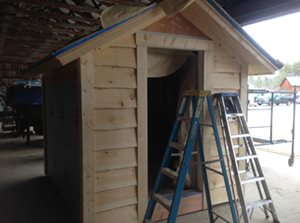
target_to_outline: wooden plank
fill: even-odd
[[[104,211],[96,214],[96,223],[106,223],[104,222],[111,223],[138,223],[137,213],[137,209],[136,205],[130,205],[132,206],[128,206],[120,208],[107,211]]]
[[[136,91],[135,89],[95,89],[95,107],[96,109],[103,108],[136,108],[137,106]]]
[[[131,167],[133,168],[127,168],[108,171],[100,172],[96,173],[95,178],[95,191],[97,192],[125,187],[138,185],[137,184],[137,172],[136,167]]]
[[[205,33],[229,53],[233,56],[240,56],[242,60],[247,61],[250,65],[254,64],[258,65],[256,72],[261,72],[272,73],[276,71],[276,67],[265,57],[261,54],[255,46],[249,42],[246,38],[224,19],[224,17],[217,12],[210,4],[204,1],[200,0],[197,0],[182,12],[182,15],[195,25],[199,29]]]
[[[135,148],[126,148],[124,149],[119,149],[109,150],[99,151],[95,153],[95,167],[96,171],[107,171],[117,169],[133,167],[137,166],[137,149]]]
[[[147,91],[147,56],[147,47],[138,45],[137,50],[137,55],[138,59],[137,66],[137,77],[138,89],[137,93],[138,101],[137,117],[138,121],[138,130],[137,128],[138,140],[138,216],[139,222],[142,222],[147,206],[148,190],[148,130],[147,121],[148,123],[148,118]],[[141,42],[142,35],[138,33],[136,36],[137,42]]]
[[[94,96],[93,84],[94,78],[93,61],[93,57],[90,53],[80,58],[81,80],[81,104],[82,141],[82,183],[83,221],[85,223],[91,222],[95,222],[95,206],[94,193],[95,189],[94,176],[95,172],[94,153],[94,132],[93,128],[94,104],[93,100]]]
[[[112,46],[115,47],[123,47],[136,48],[136,46],[135,35],[131,35],[127,36],[119,41],[114,43]]]
[[[176,14],[176,15],[168,17],[166,17],[151,25],[145,29],[144,30],[149,32],[164,33],[169,33],[179,35],[200,36],[205,36],[205,34],[204,34],[200,31],[192,24],[185,18],[181,15],[180,14]]]
[[[203,200],[203,194],[200,192],[188,192],[190,193],[185,193],[182,197],[181,201],[180,202],[180,206],[178,211],[178,215],[182,215],[194,212],[199,211],[203,209],[203,204],[202,206]],[[169,218],[168,217],[169,212],[159,204],[157,203],[155,207],[152,219],[153,221],[157,221],[165,219]],[[167,197],[171,198],[171,194]]]
[[[137,204],[137,191],[136,186],[132,186],[128,187],[110,190],[96,193],[95,196],[96,209],[96,213],[98,213],[102,211],[112,210],[113,209],[131,205],[136,204]]]
[[[144,33],[144,37],[139,40],[138,44],[141,44],[149,46],[147,47],[162,48],[180,49],[185,50],[206,50],[210,49],[214,46],[213,45],[212,41],[207,39],[208,38],[201,38],[188,36],[169,34],[161,33],[141,32]]]
[[[44,1],[34,0],[17,0],[19,1],[11,0],[2,0],[5,2],[11,3],[15,3],[17,2],[26,4],[31,5],[43,6],[44,7],[58,9],[56,8],[61,8],[68,9],[73,11],[84,12],[89,12],[100,13],[98,8],[92,7],[88,5],[87,4],[83,6],[81,5],[76,5],[59,2]]]
[[[230,55],[224,56],[220,56],[215,54],[214,57],[214,72],[218,72],[235,73],[239,73],[241,70],[241,65],[237,63],[237,62],[234,58],[229,56]]]
[[[137,147],[137,138],[136,129],[134,128],[129,128],[127,129],[112,130],[106,131],[95,131],[95,138],[94,136],[95,142],[95,150],[100,150],[111,149],[122,148]]]
[[[156,7],[135,17],[129,20],[125,23],[107,31],[105,33],[98,36],[87,41],[83,44],[79,44],[75,47],[46,62],[42,64],[27,72],[27,75],[30,76],[38,74],[46,70],[50,70],[68,63],[74,60],[80,56],[96,48],[100,47],[103,49],[112,45],[117,42],[121,39],[127,36],[132,35],[136,32],[163,18],[165,15],[164,11],[160,7]]]
[[[112,66],[119,67],[136,68],[136,50],[133,48],[108,47],[110,48],[102,49],[96,49],[94,52],[95,57],[94,61],[96,66]]]
[[[103,109],[95,110],[94,114],[94,126],[95,130],[107,130],[120,129],[137,127],[137,124],[136,109],[132,108],[128,109]]]
[[[93,85],[97,88],[136,88],[137,86],[136,73],[136,69],[132,68],[124,68],[109,66],[96,66],[95,69],[95,85]]]
[[[207,80],[207,87],[212,90],[215,89],[215,90],[220,89],[234,90],[239,90],[240,88],[240,81],[239,74],[237,73],[211,73]]]

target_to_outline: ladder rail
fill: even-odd
[[[264,189],[265,194],[267,198],[268,199],[272,200],[270,192],[267,185],[267,184],[265,180],[261,182]],[[269,204],[269,208],[270,206],[272,216],[275,221],[279,222],[278,217],[276,213],[275,207],[273,203],[273,202]],[[262,170],[262,168],[258,159],[255,159],[254,161],[258,172],[260,176],[265,177],[264,174]],[[250,137],[249,140],[250,148],[253,155],[257,155],[252,137]],[[243,113],[243,110],[240,103],[239,102],[239,97],[238,97],[234,100],[236,100],[237,110],[238,108],[239,112]],[[242,119],[242,121],[246,131],[250,133],[250,132],[249,128],[245,119]]]
[[[179,118],[184,115],[184,114],[186,110],[188,101],[186,97],[183,97],[181,100],[179,111],[177,115],[177,117],[174,124],[172,128],[171,134],[169,138],[169,142],[166,149],[160,168],[161,169],[168,166],[170,161],[171,154],[173,150],[173,149],[170,145],[172,140],[177,134],[179,130],[180,126],[180,123]],[[147,219],[152,216],[155,207],[156,201],[153,196],[154,192],[158,191],[165,177],[164,175],[159,172],[159,173],[153,188],[153,191],[149,200],[147,209],[145,215],[144,219]]]
[[[217,102],[216,104],[218,111],[219,116],[220,118],[220,122],[223,138],[223,142],[225,150],[227,164],[229,171],[230,174],[228,175],[230,176],[231,188],[234,200],[235,207],[237,214],[237,216],[240,216],[238,208],[237,199],[235,191],[236,190],[234,184],[235,186],[235,180],[233,179],[233,175],[230,173],[232,173],[231,160],[229,156],[229,151],[228,146],[226,142],[225,132],[224,121],[221,117],[222,117],[220,105],[221,104]]]
[[[204,185],[208,209],[210,223],[214,223],[218,219],[228,222],[230,222],[220,216],[215,218],[211,201],[211,197],[209,185],[208,170],[213,170],[206,165],[219,161],[222,171],[217,172],[223,175],[230,208],[233,223],[238,223],[238,219],[232,197],[230,184],[228,177],[219,135],[210,92],[198,92],[196,93],[190,92],[187,94],[183,95],[177,115],[176,120],[173,126],[161,167],[152,192],[144,218],[144,222],[152,222],[151,218],[153,214],[154,209],[157,202],[161,204],[169,213],[167,223],[175,223],[180,204],[182,193],[184,189],[186,176],[190,167],[194,147],[195,147],[197,138],[200,144],[197,145],[198,151],[198,157],[200,162]],[[212,125],[203,125],[212,127],[219,157],[219,160],[208,161],[206,162],[205,156],[204,143],[202,135],[202,129],[200,128],[202,115],[203,106],[205,99],[208,104],[208,109]],[[190,121],[188,133],[184,146],[179,146],[178,141],[178,134],[183,122],[185,113],[187,112],[188,107],[192,109],[192,117]],[[163,182],[166,177],[177,181],[175,191],[170,202],[164,196],[159,193]],[[169,169],[170,160],[174,150],[180,150],[183,154],[178,173],[174,171],[170,167]]]
[[[217,96],[217,103],[219,110],[224,138],[226,142],[227,148],[229,151],[237,190],[243,217],[244,223],[249,223],[254,209],[258,207],[264,211],[266,218],[268,218],[270,212],[274,222],[279,222],[271,195],[266,182],[255,148],[254,142],[251,136],[249,128],[237,93],[219,93]],[[244,193],[244,186],[251,183],[256,183],[256,189],[259,196],[259,200],[251,204],[246,205]],[[241,181],[241,177],[239,174],[243,172],[239,170],[239,162],[245,160],[250,167],[253,177],[247,177]],[[238,128],[238,135],[232,135],[230,126],[229,119],[236,123]],[[245,148],[245,156],[236,155],[235,148]],[[233,145],[233,139],[238,139],[238,145]]]
[[[220,97],[220,99],[219,103],[221,103],[220,107],[221,109],[221,119],[223,119],[224,128],[225,132],[226,141],[228,146],[231,159],[231,163],[232,163],[235,180],[237,187],[238,196],[239,198],[242,211],[242,215],[245,223],[250,223],[250,220],[247,214],[247,210],[245,201],[242,189],[241,180],[240,176],[238,172],[238,164],[236,160],[236,155],[233,148],[233,142],[231,136],[231,134],[228,121],[226,117],[227,114],[225,108],[225,102],[223,97]]]
[[[175,193],[174,193],[172,201],[171,208],[172,211],[169,212],[168,223],[176,222],[175,221],[180,203],[180,199],[179,199],[184,188],[185,179],[189,166],[191,159],[191,155],[197,136],[197,127],[199,124],[199,119],[196,117],[200,117],[201,115],[202,108],[203,104],[203,100],[198,100],[198,102],[195,109],[189,131],[188,136],[189,136],[187,140],[188,141],[183,156],[182,164],[179,171],[179,176],[177,180]]]
[[[213,126],[213,129],[215,138],[215,142],[217,146],[218,153],[223,174],[226,190],[230,206],[230,210],[233,218],[233,222],[238,222],[237,216],[235,212],[235,208],[232,202],[231,186],[230,188],[230,186],[228,177],[226,173],[227,173],[226,167],[224,162],[224,158],[222,148],[218,131],[217,123],[216,119],[214,115],[214,109],[211,96],[208,96],[207,98],[208,106],[211,122]]]

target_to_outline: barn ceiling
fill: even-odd
[[[158,0],[0,0],[0,77],[5,78],[21,78],[24,71],[33,64],[50,54],[51,52],[64,46],[71,42],[96,31],[102,28],[100,17],[102,11],[114,4],[120,3],[130,5],[146,6]],[[237,20],[240,24],[246,24],[284,14],[300,10],[300,0],[288,0],[284,1],[278,0],[217,0],[225,10]]]

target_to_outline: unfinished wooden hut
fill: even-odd
[[[247,100],[247,75],[274,73],[280,65],[252,40],[233,19],[212,1],[195,0],[191,1],[164,1],[151,7],[140,9],[125,17],[117,18],[108,14],[102,18],[106,23],[106,28],[69,45],[53,53],[31,71],[32,74],[43,73],[45,107],[44,112],[45,122],[46,172],[66,200],[77,222],[92,223],[128,223],[141,222],[147,205],[148,195],[156,175],[176,111],[180,93],[186,89],[210,90],[214,93],[228,91],[239,92],[244,106]],[[181,208],[181,213],[198,210],[205,207],[201,184],[197,183],[196,190],[191,190]],[[214,204],[226,202],[226,195],[221,178],[211,174],[212,195]],[[206,132],[205,143],[208,156],[212,157],[217,154],[210,148],[211,132]],[[157,207],[156,214],[157,219],[166,216],[161,208]],[[123,10],[119,7],[113,10]]]

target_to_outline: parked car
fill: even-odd
[[[260,95],[255,98],[255,102],[259,105],[265,104],[270,105],[271,99],[270,100],[271,96],[269,95]]]
[[[273,97],[273,104],[279,105],[280,104],[284,104],[289,105],[293,103],[294,97],[293,95],[283,94],[274,94]],[[267,105],[271,105],[271,99],[272,95],[271,94],[267,94],[265,95],[261,95],[256,98],[256,101],[258,105],[267,104]]]

